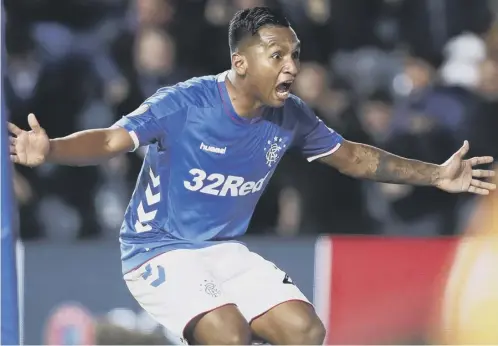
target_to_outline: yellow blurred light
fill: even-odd
[[[459,243],[454,261],[450,270],[443,295],[440,310],[440,323],[436,343],[445,344],[498,345],[498,193],[493,193],[488,197],[482,199],[479,203],[465,235]]]

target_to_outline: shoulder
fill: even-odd
[[[287,121],[290,121],[296,124],[300,124],[307,123],[311,121],[317,119],[313,111],[302,99],[295,95],[291,94],[285,103],[284,108],[284,114]]]
[[[285,105],[284,107],[296,108],[301,109],[305,104],[303,100],[297,96],[291,93],[285,103]]]
[[[305,127],[313,126],[317,120],[317,118],[312,110],[307,106],[305,102],[296,95],[290,94],[282,107],[274,108],[270,117],[266,118],[286,129],[292,129],[295,131]]]
[[[290,94],[288,99],[286,101],[284,106],[286,113],[290,114],[291,115],[297,115],[302,117],[303,115],[314,116],[314,114],[310,107],[300,98],[294,94]]]
[[[316,115],[314,110],[302,99],[295,95],[291,94],[284,105],[285,109],[284,114],[284,122],[288,124],[289,127],[293,127],[295,129],[299,132],[308,133],[316,129],[321,126],[326,126],[320,118]]]
[[[205,76],[201,77],[196,77],[174,85],[158,89],[156,93],[147,99],[144,103],[150,107],[157,108],[162,111],[167,111],[172,113],[186,108],[193,107],[205,108],[215,106],[218,101],[217,86],[217,81],[216,76]]]

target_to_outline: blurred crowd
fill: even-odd
[[[260,5],[279,7],[285,12],[302,42],[302,69],[293,91],[308,103],[325,123],[349,139],[375,145],[400,155],[441,164],[468,139],[471,144],[471,155],[498,155],[498,138],[493,132],[498,126],[498,41],[498,2],[494,0],[39,0],[5,0],[7,19],[6,39],[8,58],[4,82],[8,111],[13,123],[27,128],[26,114],[34,112],[50,137],[63,136],[78,130],[108,126],[134,109],[157,89],[199,75],[218,73],[230,68],[227,28],[230,18],[238,9]],[[450,235],[458,232],[473,204],[471,196],[447,194],[431,188],[417,188],[355,180],[317,163],[309,164],[296,153],[289,153],[282,161],[259,204],[248,234],[279,234],[286,236],[323,233],[411,235]],[[106,236],[115,238],[142,162],[143,150],[112,160],[102,166],[80,168],[46,165],[35,169],[16,167],[14,186],[20,210],[19,222],[22,236],[26,239],[45,237],[70,239]]]

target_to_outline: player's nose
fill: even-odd
[[[296,61],[292,60],[286,63],[283,72],[286,73],[290,74],[294,77],[296,77],[298,73],[299,69],[298,63]]]

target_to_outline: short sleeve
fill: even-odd
[[[134,151],[139,147],[161,142],[170,134],[175,126],[174,122],[178,117],[174,116],[181,111],[178,98],[173,88],[165,88],[160,90],[148,99],[134,111],[123,117],[113,125],[127,129],[135,145]]]
[[[327,156],[338,150],[344,140],[342,136],[324,124],[306,104],[301,100],[296,98],[296,102],[298,114],[296,114],[297,122],[297,131],[295,140],[295,144],[301,151],[304,157],[310,162],[322,157]]]

